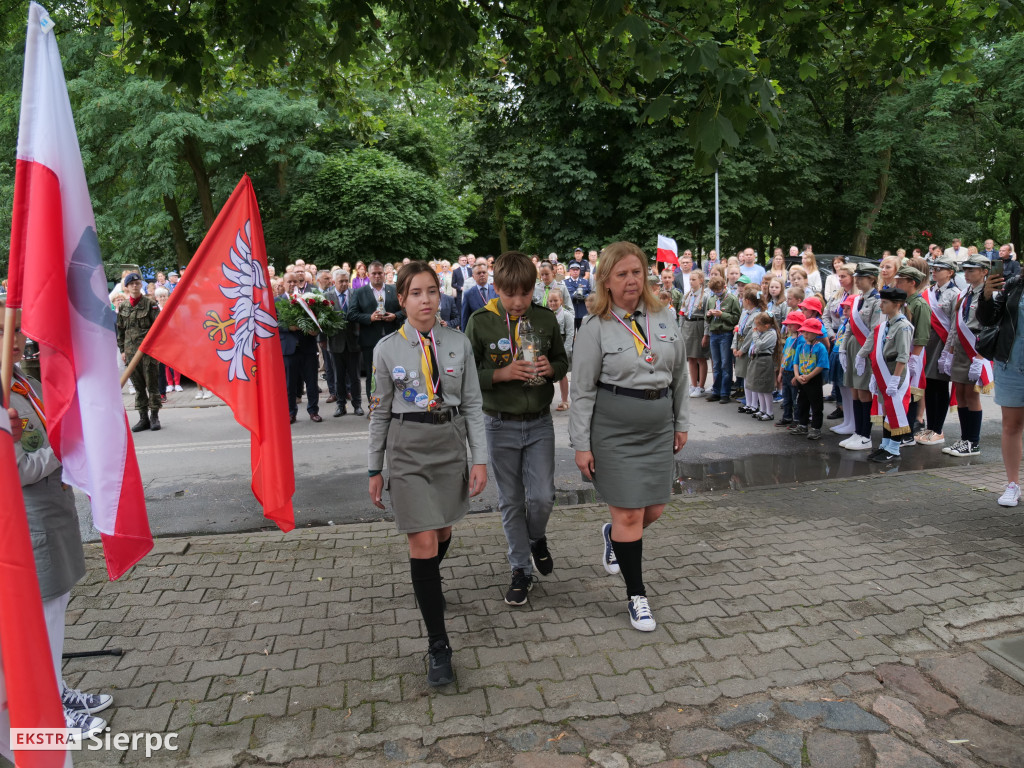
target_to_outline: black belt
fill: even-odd
[[[705,322],[705,318],[703,317],[695,317],[697,318],[686,317],[685,319],[690,322]]]
[[[457,406],[434,412],[416,413],[406,413],[397,415],[400,422],[406,421],[430,424],[445,424],[451,422],[455,416],[460,414],[460,410]]]
[[[646,390],[625,388],[603,382],[597,382],[599,387],[615,394],[643,400],[657,400],[669,396],[671,390],[667,387],[662,389],[654,390]]]
[[[530,421],[539,419],[551,412],[547,410],[517,414],[513,413],[497,412],[484,410],[484,413],[492,418],[507,421]]]
[[[769,352],[762,353],[756,353],[749,355],[751,358],[766,357],[771,357],[775,353]]]

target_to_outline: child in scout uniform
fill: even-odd
[[[762,421],[774,421],[774,408],[772,394],[776,378],[775,374],[780,360],[779,328],[773,315],[766,311],[757,315],[752,322],[754,330],[747,355],[749,359],[746,380],[748,395],[748,404],[756,407],[751,416]]]
[[[705,314],[710,293],[705,287],[705,279],[703,271],[693,270],[689,277],[689,290],[683,298],[681,306],[678,310],[683,341],[688,362],[691,385],[689,397],[698,397],[705,394],[704,386],[707,377],[708,359],[710,355],[709,349],[704,339]]]
[[[727,290],[725,280],[716,276],[711,279],[708,285],[711,295],[707,301],[705,316],[704,335],[710,350],[713,372],[712,393],[705,398],[708,402],[730,403],[733,371],[733,358],[731,347],[733,333],[740,316],[741,310],[738,300]]]
[[[980,454],[980,436],[982,420],[981,392],[990,392],[993,387],[993,372],[991,362],[981,357],[976,350],[976,334],[980,331],[981,323],[976,317],[977,308],[991,264],[985,256],[975,254],[961,265],[968,286],[957,301],[947,342],[939,361],[939,369],[951,377],[954,387],[961,430],[961,439],[942,449],[945,454],[960,457]]]
[[[912,325],[903,312],[907,294],[897,288],[883,288],[880,293],[881,320],[868,342],[859,350],[857,365],[869,364],[872,376],[870,390],[878,401],[877,415],[872,418],[883,423],[883,437],[880,447],[867,456],[870,461],[885,463],[898,460],[900,456],[901,435],[909,434],[910,428],[905,406],[909,399],[909,372],[908,367],[914,332]]]
[[[12,357],[14,364],[8,413],[11,421],[15,455],[35,561],[52,660],[60,692],[67,728],[81,728],[83,737],[99,733],[108,726],[106,721],[94,715],[114,704],[109,694],[88,694],[68,687],[63,681],[62,661],[67,609],[73,587],[85,576],[85,561],[73,489],[62,482],[62,466],[49,441],[46,429],[46,414],[41,397],[41,386],[38,381],[23,374],[18,365],[24,353],[25,339],[19,327],[4,328],[4,302],[0,298],[0,341],[7,330],[14,334]]]
[[[745,381],[749,360],[748,354],[754,331],[754,318],[764,310],[760,287],[748,284],[743,286],[741,293],[741,311],[739,320],[733,334],[732,349],[735,362],[734,369],[738,387],[743,386],[743,402],[738,408],[738,413],[753,414],[758,410],[752,393]]]
[[[498,296],[471,315],[465,333],[472,346],[482,392],[488,450],[496,486],[512,577],[504,602],[517,606],[525,604],[534,581],[533,566],[544,576],[553,572],[553,561],[547,545],[546,528],[554,503],[554,432],[550,407],[554,394],[553,383],[565,377],[569,364],[556,318],[551,311],[533,302],[537,271],[529,257],[518,251],[505,252],[494,262],[494,289]]]
[[[159,306],[156,301],[142,294],[142,279],[138,273],[129,273],[122,281],[129,298],[118,307],[116,325],[117,341],[123,362],[128,363],[136,353],[159,314]],[[159,362],[148,355],[143,355],[129,378],[134,385],[136,408],[139,414],[139,420],[132,428],[132,433],[147,430],[156,431],[160,429],[159,412],[161,408]]]
[[[435,687],[453,682],[452,653],[445,625],[440,566],[451,541],[452,526],[468,513],[469,499],[484,490],[487,478],[480,391],[470,346],[464,335],[441,325],[435,317],[441,299],[438,275],[425,262],[410,262],[399,270],[396,293],[408,319],[398,331],[384,337],[374,349],[368,460],[370,500],[383,510],[382,495],[386,483],[382,471],[387,460],[387,481],[397,529],[408,537],[412,585],[428,637],[428,684]],[[473,466],[467,469],[467,439]]]
[[[576,328],[574,315],[563,306],[561,294],[553,291],[548,298],[548,308],[552,311],[556,318],[563,342],[569,361],[569,372],[571,372],[572,348]],[[562,411],[567,411],[569,407],[568,395],[569,391],[569,383],[568,374],[559,381],[559,388],[561,401],[555,410]]]
[[[789,429],[790,435],[805,436],[810,440],[821,440],[821,428],[823,420],[823,391],[824,377],[829,369],[828,354],[824,341],[825,333],[821,320],[808,317],[800,327],[802,339],[797,344],[795,353],[793,383],[799,389],[798,406],[798,423]]]
[[[939,359],[951,332],[955,333],[953,321],[960,292],[953,279],[957,269],[956,263],[942,256],[931,263],[930,269],[935,282],[925,291],[931,311],[930,320],[930,334],[925,350],[925,396],[926,429],[915,437],[919,444],[929,446],[945,444],[944,424],[951,402],[949,376],[938,368]]]
[[[926,299],[920,295],[919,290],[927,281],[926,273],[908,262],[898,269],[895,281],[896,287],[907,294],[906,312],[914,329],[912,347],[908,364],[912,402],[909,408],[908,416],[911,426],[911,433],[904,435],[901,441],[901,446],[916,445],[915,437],[926,428],[922,418],[925,381],[924,370],[924,352],[929,339],[931,328],[931,310]]]
[[[858,355],[864,344],[868,342],[881,317],[879,293],[877,287],[879,272],[878,266],[870,263],[859,263],[854,274],[855,286],[859,292],[851,309],[849,330],[845,342],[846,359],[850,362],[845,371],[844,385],[852,389],[855,433],[838,445],[853,451],[871,449],[871,420],[872,396],[869,389],[871,374],[866,361],[858,362]]]

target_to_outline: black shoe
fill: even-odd
[[[909,433],[902,436],[900,443],[901,447],[906,446],[913,446],[917,444],[915,437],[913,433]]]
[[[892,454],[888,451],[884,449],[881,449],[868,456],[868,460],[877,463],[887,463],[896,461],[900,459],[900,455],[896,454]]]
[[[742,405],[738,407],[738,413],[743,414],[751,414],[755,412],[755,408],[746,405]]]
[[[733,401],[727,396],[722,396],[718,401],[719,404],[727,404]]]
[[[333,417],[338,417],[346,415],[347,411],[346,407],[343,405],[339,405],[333,414]]]
[[[151,429],[151,425],[148,414],[144,412],[139,412],[140,418],[138,422],[132,426],[131,431],[135,433]]]
[[[866,457],[869,460],[875,460],[876,457],[882,454],[889,453],[884,449],[880,447],[869,453]]]
[[[323,421],[322,417],[318,413],[310,413],[310,420],[314,422],[319,423]]]
[[[777,427],[784,427],[790,425],[794,423],[794,419],[785,418],[781,418],[776,424]]]
[[[290,415],[290,424],[294,424],[297,422],[297,418],[295,414],[291,414],[293,415]]]
[[[528,597],[528,593],[533,587],[534,579],[533,575],[527,576],[523,569],[515,569],[512,574],[511,584],[504,598],[506,604],[518,606],[524,605],[527,601]]]
[[[365,413],[361,406],[357,405],[355,405],[353,413],[357,416],[363,416],[366,414]]]
[[[547,546],[546,537],[544,537],[531,544],[531,550],[536,568],[541,575],[549,575],[553,570],[553,561]]]
[[[150,427],[151,431],[157,431],[161,429],[161,425],[159,419],[159,410],[151,410],[150,415]]]
[[[428,684],[432,687],[438,687],[451,684],[455,678],[452,663],[452,651],[447,640],[438,640],[430,645],[428,651]]]
[[[827,419],[832,420],[840,419],[844,418],[844,413],[842,408],[836,408],[835,410],[828,414]]]
[[[806,425],[797,424],[789,428],[789,433],[798,436],[807,436],[809,433],[809,427]]]
[[[721,399],[719,394],[713,394],[711,395],[710,395],[705,398],[707,402],[717,402]]]

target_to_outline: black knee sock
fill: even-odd
[[[632,542],[625,542],[611,541],[622,575],[626,584],[627,594],[627,599],[635,595],[646,596],[643,580],[642,569],[642,538]]]
[[[449,538],[443,541],[439,540],[438,543],[438,553],[436,557],[438,564],[442,562],[447,552],[451,542],[451,538],[449,535]]]
[[[429,558],[410,558],[411,580],[430,643],[440,640],[447,640],[447,634],[445,629],[443,596],[438,561],[436,557]]]
[[[872,406],[872,401],[860,402],[862,418],[862,431],[860,434],[864,437],[870,439],[872,430],[871,414]]]
[[[973,443],[980,443],[980,437],[983,415],[983,411],[971,411],[964,408],[957,408],[960,416],[962,435],[963,439],[969,440]]]
[[[944,425],[950,402],[949,383],[934,379],[927,379],[925,391],[925,406],[927,421],[927,428],[938,434],[942,434]]]

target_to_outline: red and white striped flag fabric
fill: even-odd
[[[656,261],[675,265],[679,266],[677,242],[673,239],[659,234],[657,248]]]
[[[35,2],[30,3],[15,180],[7,306],[22,309],[22,330],[39,344],[42,385],[50,443],[63,465],[63,479],[91,497],[93,525],[101,534],[109,577],[117,580],[154,546],[145,509],[143,488],[122,399],[116,360],[115,315],[111,309],[85,174],[52,22],[45,10]]]
[[[9,751],[9,729],[62,729],[66,727],[45,623],[37,573],[12,440],[9,417],[6,409],[0,407],[0,488],[4,488],[4,500],[0,507],[0,755]],[[17,768],[58,768],[71,763],[66,751],[27,751],[14,749]]]

